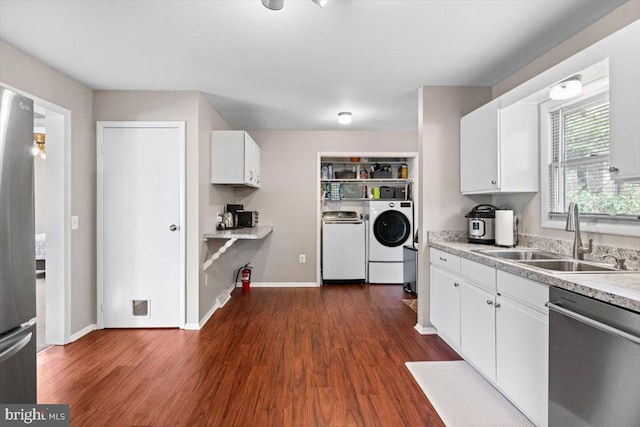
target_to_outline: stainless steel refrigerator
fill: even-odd
[[[35,241],[33,171],[34,160],[31,152],[33,145],[33,101],[0,86],[0,403],[36,403],[36,329],[35,322],[36,310],[35,287]]]

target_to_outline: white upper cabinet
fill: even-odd
[[[223,131],[212,131],[211,144],[211,182],[214,184],[223,184],[248,186],[256,188],[260,188],[260,162],[261,156],[260,149],[246,131],[235,130]]]
[[[610,101],[610,166],[617,169],[612,175],[615,180],[636,179],[640,178],[640,21],[635,22],[612,35],[609,53]]]
[[[515,104],[503,109],[499,109],[499,99],[496,99],[463,117],[460,123],[460,170],[461,190],[462,194],[486,194],[528,192],[538,192],[538,119],[537,104]]]

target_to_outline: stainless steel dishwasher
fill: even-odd
[[[564,290],[551,287],[550,292],[549,347],[549,427],[594,426],[629,426],[638,427],[640,423],[640,314]]]

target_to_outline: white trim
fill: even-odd
[[[437,330],[433,327],[424,327],[419,324],[414,325],[414,329],[420,333],[422,335],[432,335],[437,334]]]
[[[552,156],[551,148],[549,111],[580,102],[588,98],[604,95],[608,88],[608,79],[600,79],[590,85],[586,86],[581,97],[566,101],[557,101],[549,100],[539,104],[540,131],[540,220],[541,228],[564,230],[567,221],[560,219],[550,219],[548,215],[549,211],[549,186],[548,169]],[[619,222],[615,223],[610,221],[599,221],[587,218],[581,218],[580,226],[581,231],[585,232],[636,237],[640,237],[640,224]]]
[[[200,330],[201,328],[202,327],[198,324],[200,323],[185,323],[184,327],[180,329],[189,330]]]
[[[251,282],[250,288],[288,288],[311,287],[320,287],[320,284],[315,282]],[[236,287],[242,287],[242,282],[236,282]]]
[[[96,262],[97,272],[96,276],[97,294],[97,328],[104,329],[104,314],[101,308],[104,298],[103,277],[103,254],[102,243],[104,238],[103,221],[103,172],[104,168],[102,148],[104,129],[109,127],[130,128],[178,128],[180,135],[179,147],[180,203],[180,225],[178,229],[180,235],[179,252],[180,272],[179,321],[178,328],[187,329],[185,304],[186,296],[186,154],[186,123],[182,121],[97,121],[96,126],[96,155],[97,159],[96,170],[97,175],[96,184],[96,246],[97,258]]]
[[[71,335],[71,342],[74,342],[93,331],[97,329],[97,325],[95,324],[91,324],[77,332]]]
[[[581,217],[580,226],[581,231],[591,233],[617,235],[635,237],[640,237],[640,224],[620,223],[621,224],[616,224],[608,222],[595,222]],[[548,219],[544,213],[542,213],[543,218],[541,222],[541,228],[565,230],[566,221],[562,220],[556,220]]]
[[[71,213],[71,126],[72,114],[70,110],[7,84],[0,82],[2,86],[22,95],[26,96],[34,101],[34,108],[45,109],[63,117],[63,143],[61,147],[54,138],[49,138],[49,150],[59,152],[59,157],[62,161],[62,172],[52,178],[51,172],[48,179],[53,189],[48,196],[55,204],[49,207],[51,211],[47,224],[47,228],[53,230],[62,230],[61,235],[50,230],[47,240],[48,251],[50,256],[55,253],[59,256],[58,260],[62,268],[58,270],[47,268],[47,272],[46,317],[50,319],[46,322],[45,332],[47,344],[58,345],[64,345],[71,342],[71,229],[70,221]],[[54,158],[50,154],[49,163]]]
[[[231,298],[231,293],[234,288],[233,284],[231,287],[222,291],[211,308],[199,322],[198,324],[192,323],[186,323],[182,329],[189,330],[198,330],[202,329],[209,320],[218,309],[223,307]]]

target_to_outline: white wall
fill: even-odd
[[[240,190],[238,202],[244,203],[246,209],[260,211],[260,224],[272,224],[276,228],[251,261],[254,268],[252,279],[258,282],[316,282],[317,236],[316,208],[320,193],[317,183],[317,152],[418,152],[417,132],[361,132],[357,131],[313,132],[249,132],[262,150],[262,188],[258,190]],[[298,254],[306,254],[306,264],[298,264]]]
[[[71,232],[71,267],[70,278],[71,282],[70,331],[72,335],[95,322],[96,316],[95,308],[96,304],[95,281],[96,268],[95,257],[95,134],[92,118],[92,110],[93,90],[68,77],[46,64],[16,49],[12,46],[0,40],[0,82],[65,108],[71,111],[71,209],[71,214],[80,217],[80,228]]]

